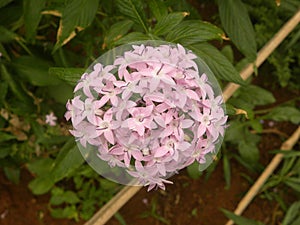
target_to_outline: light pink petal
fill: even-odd
[[[203,137],[204,132],[205,134],[206,128],[204,125],[200,124],[197,131],[197,136],[199,139],[202,135]]]
[[[186,128],[187,128],[191,127],[194,123],[194,121],[189,119],[185,119],[181,121],[181,127],[185,129]]]
[[[110,130],[106,130],[104,133],[104,135],[108,142],[112,144],[115,144],[114,136],[112,131]]]
[[[159,86],[160,80],[161,79],[156,78],[152,78],[150,81],[150,87],[149,85],[150,91],[150,92],[154,92],[157,88]]]
[[[167,76],[163,76],[161,79],[164,83],[174,86],[176,85],[175,81],[170,77],[166,75]]]
[[[101,107],[107,103],[109,99],[110,98],[106,95],[104,95],[98,102],[97,104],[99,105],[103,105]]]
[[[134,130],[137,131],[140,136],[143,136],[145,132],[145,127],[142,125],[137,125]]]
[[[157,148],[155,152],[154,157],[159,158],[157,157],[161,157],[167,154],[169,150],[169,149],[164,146]]]
[[[186,93],[189,98],[197,101],[200,101],[198,94],[192,90],[188,89],[184,91],[186,92]]]

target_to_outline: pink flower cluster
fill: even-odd
[[[112,65],[105,66],[100,63],[95,64],[91,72],[83,74],[75,89],[75,97],[67,103],[66,119],[71,119],[74,129],[70,131],[84,148],[89,144],[98,148],[98,156],[112,167],[123,167],[133,178],[137,178],[140,185],[149,186],[148,191],[155,187],[165,188],[165,183],[172,183],[166,178],[197,160],[201,164],[206,162],[205,154],[214,153],[216,144],[223,135],[227,118],[222,107],[222,96],[216,96],[206,74],[199,74],[198,67],[195,61],[197,57],[192,52],[188,51],[178,44],[174,46],[166,45],[161,45],[157,47],[141,45],[133,45],[131,50],[124,52],[122,56],[117,57]]]

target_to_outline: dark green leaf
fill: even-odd
[[[51,173],[52,174],[55,181],[56,182],[62,179],[67,176],[71,173],[81,165],[83,164],[84,160],[77,146],[75,146],[65,151],[63,156],[59,157],[57,157],[55,161],[55,165]]]
[[[256,105],[263,105],[273,103],[275,102],[275,99],[272,93],[262,88],[255,85],[246,85],[248,86],[241,87],[238,92],[238,99],[242,100],[247,103],[250,104],[252,104],[253,108]]]
[[[36,174],[38,176],[47,176],[50,172],[53,167],[54,164],[53,159],[47,158],[41,158],[27,164],[27,167],[31,173]]]
[[[48,73],[48,69],[51,65],[51,63],[40,58],[35,57],[31,56],[22,56],[18,58],[13,62],[14,67],[18,73],[19,76],[25,79],[31,83],[32,84],[38,86],[43,86],[56,85],[62,82],[55,76],[50,76]]]
[[[0,42],[10,42],[16,40],[18,37],[18,35],[2,26],[0,26]]]
[[[238,149],[241,156],[244,160],[250,163],[257,163],[259,159],[259,151],[256,145],[255,144],[243,141],[240,141],[239,146],[238,144]]]
[[[298,225],[295,222],[295,220],[298,220],[299,222],[300,214],[300,201],[293,203],[289,208],[282,222],[282,225]]]
[[[240,75],[233,66],[224,55],[219,52],[216,48],[211,45],[207,43],[199,43],[199,44],[188,46],[193,52],[203,59],[215,75],[217,78],[236,83],[240,84],[244,84],[244,82],[240,76]]]
[[[1,8],[13,1],[14,0],[0,0],[0,8]]]
[[[259,120],[251,120],[250,124],[251,126],[256,132],[261,133],[263,129],[263,127]]]
[[[230,62],[231,63],[233,64],[234,62],[234,55],[232,47],[229,45],[227,45],[223,47],[221,51],[221,52]]]
[[[285,184],[293,189],[298,192],[300,192],[300,182],[299,178],[293,178],[295,179],[291,178],[289,178],[283,182],[285,183]]]
[[[266,115],[263,117],[265,118],[277,121],[289,121],[295,124],[299,124],[300,122],[300,110],[299,110],[296,108],[288,106],[283,106],[281,107],[277,107],[272,110]]]
[[[8,89],[8,83],[4,81],[3,83],[3,80],[1,84],[0,82],[0,107],[1,107],[5,100]]]
[[[199,178],[202,174],[199,169],[199,164],[198,162],[194,162],[194,163],[187,167],[187,171],[189,176],[193,179],[199,179]]]
[[[49,95],[49,97],[51,97],[55,99],[58,103],[64,104],[68,101],[67,100],[72,98],[73,96],[73,89],[70,85],[66,84],[60,84],[62,85],[51,86],[47,87],[47,92]]]
[[[114,217],[118,220],[121,225],[127,225],[127,224],[123,216],[118,212],[115,214],[114,213]]]
[[[226,218],[227,217],[233,221],[234,221],[235,224],[240,225],[263,225],[263,223],[261,222],[250,219],[240,216],[237,215],[227,210],[223,209],[220,210],[225,214]]]
[[[13,139],[15,139],[17,138],[13,135],[3,132],[0,131],[0,143],[3,142]]]
[[[44,0],[23,0],[24,24],[25,24],[26,36],[29,41],[29,39],[33,40],[35,37],[37,28],[42,16],[41,12],[45,5],[46,1]]]
[[[228,157],[226,153],[223,156],[223,164],[224,176],[226,184],[226,188],[228,189],[230,188],[231,180],[231,171],[230,162]]]
[[[4,167],[4,173],[7,178],[11,181],[16,184],[18,184],[20,179],[20,168],[14,167]]]
[[[143,2],[140,0],[117,0],[117,2],[116,3],[121,13],[128,17],[141,27],[146,33],[148,32],[148,28],[146,24],[146,20],[145,13],[143,7]]]
[[[59,208],[51,209],[51,215],[55,218],[60,218],[75,219],[77,221],[79,216],[77,211],[78,211],[74,205],[63,208]]]
[[[80,200],[75,192],[71,191],[67,191],[59,194],[53,195],[52,196],[50,200],[50,204],[55,205],[59,205],[63,203],[75,204],[79,202],[80,202]]]
[[[245,6],[241,0],[218,0],[219,12],[221,22],[226,32],[232,41],[242,53],[252,61],[254,61],[256,57],[256,53],[257,49],[254,30],[248,14],[248,12]]]
[[[73,38],[76,34],[78,32],[90,25],[94,18],[96,14],[98,8],[99,0],[71,0],[73,1],[68,1],[68,3],[62,11],[62,16],[59,28],[57,32],[57,41],[54,50],[55,50],[65,44]]]
[[[184,21],[177,26],[176,25],[176,29],[171,30],[166,37],[166,41],[172,42],[174,43],[178,43],[178,42],[184,45],[189,45],[210,40],[220,40],[222,39],[223,31],[219,28],[212,24],[198,20],[187,20],[189,21]]]
[[[52,177],[50,175],[46,175],[48,176],[38,177],[30,182],[29,185],[30,190],[34,193],[33,194],[39,195],[47,193],[53,186],[54,185],[54,181]]]
[[[55,76],[62,80],[66,81],[68,83],[73,86],[75,86],[80,79],[82,75],[85,71],[85,69],[81,68],[72,68],[54,67],[50,67],[48,71],[49,75],[51,76]]]
[[[131,32],[115,42],[116,45],[129,44],[127,43],[133,42],[145,40],[149,40],[151,38],[143,33],[139,32]]]
[[[176,12],[168,14],[159,21],[154,28],[153,33],[158,36],[161,35],[165,35],[171,32],[188,14],[187,12]]]
[[[109,45],[114,42],[115,42],[124,36],[131,28],[133,24],[133,21],[129,20],[125,20],[116,23],[112,25],[107,34],[105,37],[105,45],[111,46]]]
[[[10,154],[11,152],[11,147],[10,146],[8,147],[1,146],[0,149],[0,159],[4,158]]]
[[[148,0],[148,2],[147,2],[154,16],[157,20],[158,21],[159,21],[168,14],[168,10],[166,6],[162,0]]]
[[[28,99],[26,95],[17,82],[13,79],[11,75],[3,64],[0,64],[0,75],[2,76],[3,80],[7,82],[12,92],[17,98],[17,99],[22,101],[27,103]]]

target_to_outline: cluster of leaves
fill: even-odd
[[[254,28],[256,32],[256,38],[258,46],[261,47],[270,39],[271,39],[284,23],[295,14],[299,7],[299,1],[293,0],[279,1],[277,5],[274,0],[268,0],[263,2],[259,0],[253,1],[245,1],[254,24]],[[300,87],[293,84],[295,83],[299,84],[299,76],[293,76],[293,74],[299,74],[299,66],[300,57],[299,53],[300,47],[299,41],[300,35],[300,31],[296,28],[270,56],[267,61],[273,67],[271,73],[275,75],[282,87],[287,87],[291,89],[296,89]]]
[[[229,102],[232,106],[247,111],[249,121],[243,116],[233,117],[225,140],[224,155],[225,178],[230,184],[230,159],[235,158],[249,169],[256,171],[262,168],[258,163],[259,153],[257,147],[260,138],[259,133],[263,130],[260,120],[267,119],[299,123],[299,110],[294,108],[294,102],[289,103],[258,117],[255,112],[255,106],[273,103],[275,99],[271,93],[259,87],[244,82],[240,77],[238,72],[245,62],[253,61],[256,57],[257,45],[261,47],[272,34],[268,30],[277,30],[283,21],[273,22],[274,14],[258,10],[259,0],[245,4],[240,0],[218,0],[219,15],[223,29],[201,19],[201,15],[187,1],[159,0],[27,0],[0,0],[0,153],[0,165],[8,178],[17,183],[20,175],[20,168],[25,165],[35,177],[29,185],[34,194],[52,193],[50,202],[53,215],[77,219],[81,218],[88,219],[93,213],[96,207],[102,205],[118,188],[99,177],[85,164],[72,138],[68,133],[68,127],[63,119],[67,99],[71,98],[74,86],[87,66],[105,51],[119,45],[137,41],[150,40],[163,40],[180,44],[192,50],[206,62],[221,83],[229,81],[244,85]],[[274,62],[280,82],[284,86],[288,80],[296,80],[291,74],[297,73],[297,67],[291,69],[292,64],[299,62],[299,51],[290,50],[284,61],[278,58],[283,52],[274,53],[270,60]],[[238,63],[234,62],[233,49],[227,44],[220,52],[210,41],[222,42],[227,39],[225,32],[246,59]],[[44,123],[45,115],[52,111],[58,118],[58,124],[53,127]],[[290,43],[286,42],[282,51],[285,52],[296,45],[300,32],[291,35]],[[293,0],[289,0],[286,9],[295,12]],[[239,154],[229,152],[227,146],[237,146]],[[258,21],[253,29],[248,10],[254,19]],[[257,34],[266,34],[261,37]]]

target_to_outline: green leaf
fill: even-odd
[[[283,106],[281,107],[277,107],[273,109],[266,115],[263,117],[265,118],[277,121],[289,121],[295,124],[299,124],[300,122],[300,110],[297,109],[293,107],[287,106]]]
[[[230,162],[228,157],[226,153],[223,156],[223,162],[224,178],[226,183],[226,187],[224,188],[228,189],[230,188],[231,180],[231,171]]]
[[[28,40],[34,40],[36,33],[37,28],[42,16],[41,12],[45,5],[46,1],[44,0],[23,0],[23,9],[24,23],[26,32],[26,36]]]
[[[46,175],[48,176],[38,177],[30,182],[28,186],[33,193],[34,194],[39,195],[47,193],[53,186],[54,185],[54,181],[52,177],[50,175]]]
[[[110,48],[111,43],[115,42],[121,38],[130,30],[134,23],[130,20],[125,20],[116,23],[112,25],[104,39],[104,44],[109,46]]]
[[[18,35],[2,26],[0,26],[0,34],[1,32],[0,38],[0,42],[4,42],[4,43],[13,41],[17,39],[18,39]]]
[[[72,68],[54,67],[50,67],[48,70],[49,75],[52,76],[56,77],[68,83],[73,86],[75,86],[82,76],[86,69],[80,68]]]
[[[153,30],[153,33],[156,35],[165,35],[171,32],[188,14],[187,12],[176,12],[168,14],[159,21],[155,26]]]
[[[3,132],[0,131],[0,143],[3,142],[14,139],[15,139],[17,138],[13,135]]]
[[[146,20],[145,13],[143,7],[143,2],[140,0],[117,0],[116,3],[121,13],[128,17],[138,25],[147,33],[148,33],[148,28],[146,24]]]
[[[4,7],[5,6],[14,0],[0,0],[0,8]]]
[[[125,44],[132,42],[140,41],[145,40],[150,40],[150,37],[144,34],[145,33],[137,32],[131,32],[115,42],[116,45],[120,45]]]
[[[75,146],[69,149],[64,149],[62,153],[59,157],[56,158],[54,167],[51,173],[55,182],[56,182],[62,179],[67,176],[71,173],[81,165],[83,164],[84,160],[77,146]]]
[[[252,61],[254,61],[256,57],[257,45],[256,47],[255,33],[251,21],[249,17],[248,12],[245,6],[241,0],[218,0],[219,13],[222,25],[229,37],[239,50],[247,57]]]
[[[49,76],[48,71],[48,69],[51,65],[51,63],[40,58],[35,57],[31,56],[21,56],[14,61],[13,64],[14,67],[18,73],[19,76],[25,79],[35,86],[43,86],[56,85],[60,83],[62,82],[58,79],[59,78],[53,76]]]
[[[15,184],[18,184],[20,180],[20,168],[14,167],[4,167],[4,173],[7,178]]]
[[[1,146],[0,151],[0,159],[2,159],[9,155],[11,152],[11,147],[10,146],[8,147]]]
[[[30,162],[27,164],[27,168],[28,168],[30,172],[38,176],[47,176],[50,172],[53,167],[54,163],[53,164],[53,159],[47,158],[42,158],[38,159],[36,161]]]
[[[59,205],[63,203],[75,204],[79,202],[80,202],[80,200],[75,192],[71,191],[67,191],[58,194],[52,195],[50,199],[50,204],[55,205]]]
[[[187,20],[189,21],[184,21],[177,26],[176,25],[176,29],[172,29],[167,35],[165,40],[171,42],[176,43],[180,43],[184,45],[189,45],[210,40],[222,40],[222,36],[224,33],[221,29],[212,24],[198,20]]]
[[[293,189],[298,192],[300,192],[300,182],[299,178],[296,178],[290,177],[284,181],[285,184]]]
[[[201,58],[203,59],[215,75],[218,78],[223,80],[232,82],[240,84],[246,84],[243,80],[240,76],[240,75],[234,67],[223,54],[219,53],[221,52],[211,45],[207,43],[201,43],[193,45],[187,47],[190,49]]]
[[[64,104],[68,101],[67,100],[72,98],[74,94],[73,95],[73,90],[72,86],[71,86],[67,84],[59,84],[61,85],[51,86],[47,87],[47,92],[49,96],[50,97],[54,98],[56,102],[63,104]]]
[[[247,162],[252,163],[257,163],[259,159],[259,150],[256,145],[256,144],[251,142],[247,142],[243,140],[241,142],[240,140],[238,147],[239,153],[243,159]]]
[[[300,201],[296,201],[298,202],[295,202],[291,205],[286,213],[286,214],[282,222],[282,225],[297,225],[296,221],[297,219],[299,223],[300,213]]]
[[[275,102],[275,99],[272,93],[258,86],[254,85],[246,85],[248,86],[241,87],[238,91],[238,99],[243,101],[249,104],[252,104],[253,108],[256,105],[263,105],[273,103]]]
[[[57,41],[53,51],[57,50],[58,48],[67,43],[74,37],[76,36],[76,32],[78,32],[84,29],[91,24],[95,17],[96,13],[98,9],[99,0],[71,0],[73,1],[68,1],[68,3],[62,11],[62,17],[60,21],[60,25],[57,34]]]
[[[202,174],[200,170],[199,169],[199,164],[198,162],[194,162],[194,163],[188,166],[187,169],[188,175],[193,179],[199,179]]]
[[[223,47],[221,51],[221,52],[230,62],[231,63],[233,64],[234,62],[234,55],[232,47],[229,45],[227,45]]]
[[[77,222],[79,219],[78,210],[77,210],[75,205],[74,205],[63,208],[59,208],[51,209],[51,216],[53,216],[55,218],[60,218],[75,219]]]
[[[127,224],[123,216],[118,212],[114,214],[114,216],[116,219],[116,221],[117,219],[120,224],[121,225],[127,225]]]
[[[263,223],[259,221],[257,221],[240,216],[237,215],[232,212],[229,211],[224,209],[221,209],[221,210],[225,215],[227,217],[233,221],[234,221],[235,224],[240,225],[263,225]]]
[[[28,97],[24,92],[19,85],[19,83],[15,82],[11,75],[3,64],[0,64],[0,74],[3,80],[8,83],[8,85],[10,88],[12,92],[17,98],[17,99],[22,101],[24,102],[28,102]]]
[[[8,83],[6,81],[2,81],[2,83],[0,83],[0,107],[2,106],[6,98],[7,93],[8,89]]]
[[[168,9],[162,0],[148,0],[148,3],[147,1],[149,8],[150,6],[150,9],[154,16],[157,20],[158,21],[159,21],[168,14]]]

